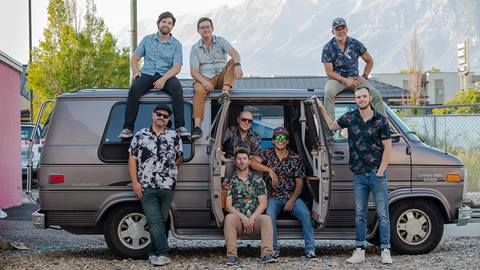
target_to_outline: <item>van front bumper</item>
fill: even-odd
[[[32,213],[32,220],[33,226],[37,229],[45,229],[45,214],[39,212],[39,210],[36,210],[36,211]]]
[[[462,205],[458,210],[458,217],[457,226],[463,226],[468,224],[469,223],[480,223],[480,208],[472,208],[468,206],[464,205]]]

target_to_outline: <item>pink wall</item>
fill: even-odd
[[[22,183],[21,168],[20,145],[20,72],[0,61],[0,208],[7,208],[22,204]]]

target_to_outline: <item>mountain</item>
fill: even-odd
[[[349,35],[362,41],[375,60],[374,73],[396,72],[407,68],[405,53],[410,43],[413,31],[416,27],[419,45],[423,55],[423,65],[426,70],[436,67],[443,71],[457,71],[457,44],[469,37],[472,68],[480,71],[480,0],[289,0],[248,0],[234,7],[223,6],[202,14],[188,14],[177,17],[177,24],[173,30],[174,35],[184,44],[184,67],[181,74],[188,76],[188,59],[191,45],[200,38],[196,30],[196,22],[199,17],[207,16],[213,19],[216,34],[226,37],[242,55],[242,65],[246,74],[267,76],[276,75],[324,75],[323,66],[321,62],[321,52],[324,44],[332,37],[331,22],[334,17],[342,17],[346,19],[349,29]],[[156,18],[140,21],[138,25],[139,41],[144,35],[156,31]],[[128,25],[118,36],[120,45],[128,46]]]

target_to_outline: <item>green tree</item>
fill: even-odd
[[[450,99],[444,103],[445,105],[454,104],[465,104],[480,103],[480,87],[476,87],[475,89],[470,89],[466,91],[461,90],[457,92],[456,96],[454,98]],[[451,108],[433,109],[433,114],[467,114],[480,113],[480,106],[470,106],[466,107],[457,107]]]
[[[34,112],[38,111],[39,104],[47,99],[54,99],[60,94],[74,91],[78,89],[94,87],[101,88],[119,87],[124,88],[129,86],[129,55],[128,48],[117,49],[116,40],[106,27],[103,20],[95,16],[96,8],[93,0],[88,0],[82,26],[82,17],[77,15],[77,4],[75,0],[51,0],[48,7],[48,25],[38,46],[33,49],[31,62],[28,73],[28,82],[35,95]]]

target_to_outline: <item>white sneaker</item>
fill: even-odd
[[[381,252],[381,262],[384,264],[392,264],[393,261],[391,256],[390,251],[389,249],[383,249]]]
[[[171,259],[165,256],[157,256],[151,255],[150,257],[149,255],[149,260],[152,265],[156,266],[160,266],[165,265],[171,262]]]
[[[360,263],[365,262],[365,250],[364,250],[360,248],[356,248],[356,250],[354,250],[353,255],[348,259],[347,260],[348,263],[356,264]]]

